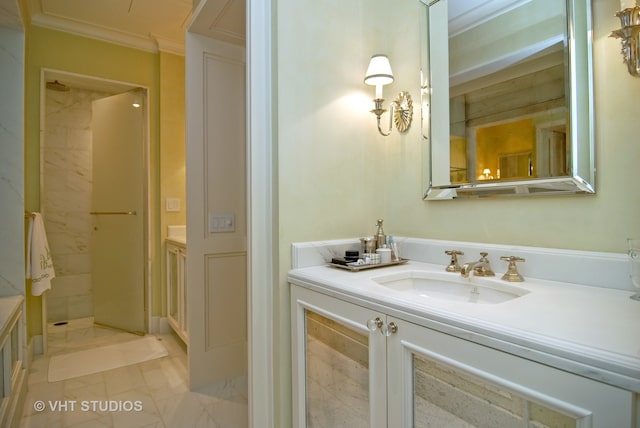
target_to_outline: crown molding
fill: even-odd
[[[182,56],[185,56],[185,48],[184,43],[180,43],[173,40],[166,39],[158,36],[158,35],[151,34],[151,37],[153,37],[157,45],[157,50],[160,51]]]
[[[111,29],[86,23],[43,14],[37,2],[32,2],[32,9],[30,18],[32,25],[48,28],[118,45],[153,53],[164,51],[180,55],[184,55],[184,42],[160,38],[151,34],[147,37],[145,37],[130,33]]]

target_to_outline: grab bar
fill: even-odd
[[[93,211],[88,213],[91,215],[137,215],[136,211]]]

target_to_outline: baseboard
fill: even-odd
[[[154,334],[167,334],[171,332],[170,327],[167,320],[167,317],[163,317],[153,316],[151,319],[151,324],[149,329],[149,333]]]
[[[44,353],[43,336],[41,335],[37,335],[31,337],[28,343],[27,348],[27,356],[28,362],[27,366],[29,367],[32,360],[35,355],[41,355]]]

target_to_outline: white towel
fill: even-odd
[[[33,295],[38,296],[51,288],[51,281],[55,276],[51,255],[45,232],[44,223],[39,213],[33,213],[30,218],[28,237],[28,245],[27,258],[26,277],[32,279],[31,291]]]

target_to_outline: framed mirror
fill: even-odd
[[[590,0],[420,0],[424,6],[421,25],[422,133],[426,179],[425,200],[435,200],[480,197],[579,194],[595,193],[595,164],[594,160],[591,19]]]

